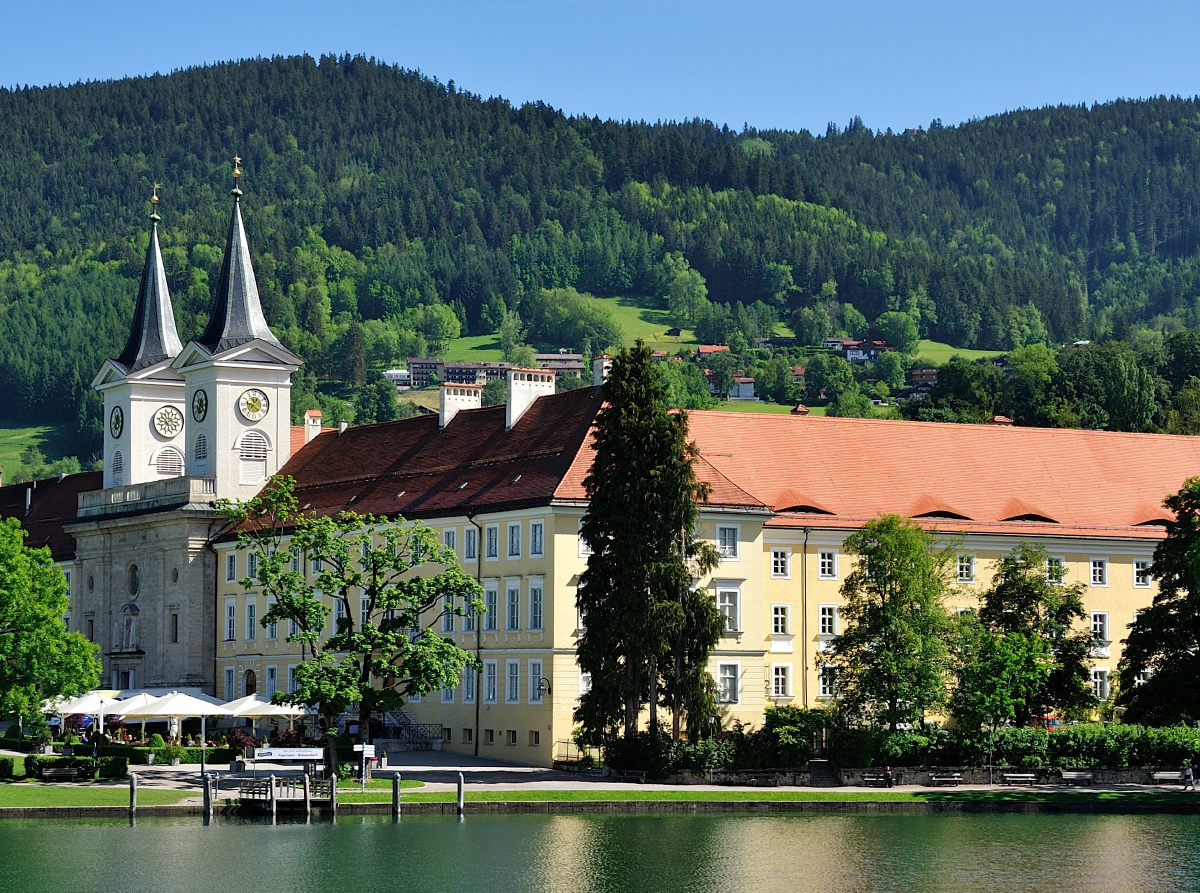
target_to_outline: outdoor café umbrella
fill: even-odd
[[[158,699],[159,696],[143,692],[120,701],[115,709],[108,711],[110,715],[116,715],[124,717],[130,712]],[[141,738],[145,740],[145,729],[146,717],[141,717]]]
[[[299,707],[275,704],[261,699],[256,694],[252,694],[229,702],[224,705],[231,712],[234,717],[255,718],[287,718],[290,728],[295,718],[305,715],[305,708]]]
[[[144,717],[176,719],[180,720],[190,717],[199,717],[201,722],[202,775],[205,770],[206,762],[205,719],[209,716],[231,716],[230,711],[222,705],[215,704],[180,692],[172,692],[142,706],[123,713],[124,718],[140,718]]]
[[[103,718],[106,713],[114,712],[110,708],[120,704],[119,700],[103,694],[99,690],[94,690],[64,703],[58,703],[55,708],[60,716],[79,714],[98,717],[98,731],[103,734]]]

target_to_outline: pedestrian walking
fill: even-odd
[[[894,785],[893,773],[889,766],[885,766],[885,780],[887,788],[892,788]]]
[[[1183,790],[1196,790],[1194,773],[1192,765],[1188,764],[1185,768],[1183,775],[1184,784],[1183,785]]]

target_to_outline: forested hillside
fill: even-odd
[[[116,355],[126,337],[146,242],[146,201],[153,181],[163,183],[160,232],[181,335],[192,338],[204,327],[227,221],[232,155],[243,157],[246,219],[268,320],[307,364],[297,383],[297,410],[312,401],[321,378],[368,386],[369,370],[413,354],[438,351],[459,334],[509,330],[546,347],[605,348],[615,328],[575,292],[671,297],[671,307],[709,337],[735,325],[747,335],[788,321],[805,337],[901,310],[928,336],[962,347],[1009,349],[1029,342],[1097,338],[1143,326],[1162,331],[1196,325],[1200,236],[1200,103],[1175,99],[1035,110],[905,134],[875,134],[859,122],[821,134],[727,130],[702,122],[655,126],[565,117],[549,107],[482,99],[401,69],[358,58],[296,57],[218,65],[147,78],[0,93],[0,384],[8,398],[5,415],[34,422],[76,420],[76,451],[86,456],[98,446],[98,411],[87,386],[103,357]]]

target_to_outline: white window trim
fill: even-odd
[[[714,540],[722,563],[727,562],[740,562],[741,558],[741,553],[740,549],[741,541],[741,529],[740,524],[718,523],[715,526],[715,535]],[[733,530],[735,535],[734,544],[734,550],[732,554],[727,554],[721,550],[720,541],[720,535],[722,530]]]
[[[722,632],[722,636],[735,636],[740,638],[743,633],[742,624],[742,594],[740,582],[717,580],[714,585],[717,596],[718,611],[721,607],[721,592],[734,592],[736,596],[733,622],[735,627],[731,629],[727,626]],[[721,615],[726,616],[723,611]]]
[[[536,663],[538,667],[538,672],[537,676],[539,682],[546,677],[544,674],[545,662],[541,659],[530,659],[527,673],[529,678],[529,704],[539,704],[543,703],[544,699],[540,690],[535,688],[534,681],[533,667]]]
[[[1133,584],[1134,588],[1148,589],[1152,588],[1153,582],[1149,572],[1150,567],[1152,567],[1152,558],[1143,557],[1133,559]],[[1138,565],[1139,562],[1144,562],[1146,566],[1145,582],[1139,582]]]
[[[1089,616],[1089,628],[1092,635],[1090,653],[1090,657],[1106,658],[1110,657],[1111,635],[1111,616],[1109,611],[1090,611]],[[1094,630],[1096,617],[1103,617],[1104,637],[1097,637]]]
[[[717,665],[717,672],[716,676],[717,686],[717,702],[719,705],[736,706],[741,704],[743,690],[741,661],[719,661]],[[737,687],[736,697],[732,700],[722,700],[721,685],[722,674],[721,669],[728,666],[732,666],[736,668],[736,674],[735,676]]]
[[[959,553],[956,557],[956,582],[960,584],[973,584],[977,582],[976,556],[972,553]],[[961,563],[965,558],[969,563],[969,577],[965,578],[961,575]]]
[[[580,532],[577,533],[578,549],[578,557],[585,558],[592,556],[592,550]],[[581,517],[578,526],[579,530],[581,531],[583,521]]]
[[[522,526],[521,522],[511,522],[506,525],[505,553],[507,559],[519,559],[522,555],[522,545],[521,541],[522,533]],[[515,528],[516,534],[516,551],[513,551],[513,532]]]
[[[1109,668],[1103,667],[1097,667],[1092,669],[1091,676],[1094,691],[1095,689],[1095,683],[1098,677],[1103,679],[1104,694],[1101,698],[1097,691],[1097,697],[1104,702],[1111,698],[1110,673]]]
[[[464,535],[463,540],[463,561],[476,561],[479,556],[479,530],[473,526],[463,528]],[[468,542],[473,539],[473,543]],[[468,547],[473,545],[473,549]]]
[[[784,702],[793,700],[793,671],[791,663],[772,663],[770,666],[770,695],[771,699],[777,702]],[[775,680],[775,673],[778,668],[786,669],[786,691],[782,694],[776,693]]]
[[[522,594],[521,578],[506,578],[504,582],[504,590],[505,595],[504,606],[504,612],[505,624],[503,628],[504,632],[520,632],[520,625]],[[512,604],[510,596],[515,590],[516,594],[516,615],[514,619],[510,609]]]
[[[772,603],[771,607],[770,628],[770,651],[778,653],[794,653],[793,615],[792,606],[787,603]],[[783,608],[785,612],[787,631],[782,633],[776,632],[774,623],[776,608]]]
[[[833,638],[840,634],[840,605],[833,603],[819,603],[818,608],[817,627],[818,635],[822,641]],[[826,608],[831,608],[833,619],[833,633],[828,633],[821,632],[821,618],[822,610]]]
[[[791,579],[791,567],[792,551],[790,547],[773,546],[770,551],[770,575],[772,579]],[[786,571],[781,574],[776,572],[775,567],[775,553],[782,553],[784,557]]]
[[[246,598],[245,607],[246,635],[245,642],[257,641],[257,602],[255,597]]]
[[[441,539],[444,547],[452,549],[457,557],[458,551],[458,546],[459,540],[457,535],[458,531],[457,527],[443,528]],[[449,534],[454,541],[453,547],[446,543],[447,534]]]
[[[483,670],[481,674],[481,679],[484,689],[482,696],[482,702],[486,704],[494,704],[498,703],[499,688],[498,661],[495,659],[483,660]],[[488,671],[489,666],[495,669],[494,677],[496,681],[495,691],[490,696],[487,689]]]
[[[488,562],[499,561],[501,550],[500,546],[499,533],[500,528],[498,524],[493,524],[484,526],[483,542],[481,544],[483,551],[483,561]],[[496,547],[496,556],[490,556],[487,554],[488,544],[488,535],[489,531],[495,531]]]
[[[1067,569],[1066,566],[1066,560],[1064,555],[1048,555],[1046,557],[1046,565],[1045,570],[1046,580],[1052,585],[1065,585]],[[1058,561],[1061,569],[1061,579],[1056,580],[1050,577],[1050,561]]]
[[[545,521],[541,518],[530,520],[530,538],[529,553],[530,557],[544,557],[545,551]],[[534,527],[540,527],[541,531],[541,550],[534,551],[537,542],[533,534]]]
[[[479,672],[473,667],[465,667],[460,678],[460,688],[462,692],[462,703],[467,704],[474,703],[476,699],[479,682]],[[472,680],[472,685],[469,691],[465,683],[469,673]]]
[[[236,609],[236,599],[229,598],[225,602],[225,637],[223,641],[227,643],[236,641],[237,624]],[[231,606],[234,610],[231,618],[230,613]]]
[[[520,660],[509,659],[505,661],[505,704],[520,704]],[[512,685],[513,674],[511,670],[515,666],[517,670],[516,677],[516,684]]]
[[[499,581],[494,578],[490,580],[485,580],[483,585],[484,593],[483,599],[485,612],[482,617],[482,632],[498,632],[500,628],[499,620],[500,616],[500,603],[499,599],[500,585]],[[489,604],[488,594],[495,593],[494,605]]]
[[[837,694],[836,668],[829,666],[818,666],[817,692],[816,696],[817,700],[826,701],[836,700]],[[827,673],[832,674],[833,678],[832,693],[822,693],[821,688]]]
[[[1089,586],[1095,588],[1108,588],[1110,579],[1110,572],[1111,568],[1109,558],[1105,556],[1093,556],[1089,558]],[[1094,582],[1094,566],[1096,562],[1103,562],[1103,574],[1104,578],[1103,582],[1099,583]]]
[[[226,565],[225,582],[237,582],[237,552],[231,549],[226,555]]]
[[[541,631],[545,629],[546,621],[546,593],[543,576],[529,577],[527,586],[529,609],[529,629],[535,631]],[[533,592],[536,588],[542,592],[539,609],[538,626],[533,625],[535,618],[533,608]]]
[[[817,554],[817,561],[818,579],[825,580],[837,580],[839,577],[839,550],[835,548],[819,548]],[[821,559],[823,554],[829,554],[832,556],[833,570],[832,574],[823,573],[821,569]]]

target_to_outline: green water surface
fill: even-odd
[[[220,819],[207,826],[194,819],[141,819],[133,826],[116,822],[0,821],[0,891],[244,891],[248,893],[361,893],[365,891],[596,893],[635,891],[736,891],[742,893],[835,893],[839,891],[1073,891],[1200,891],[1200,817],[1054,815],[610,816],[546,816],[412,817],[395,824],[388,818],[371,817],[282,824]]]

